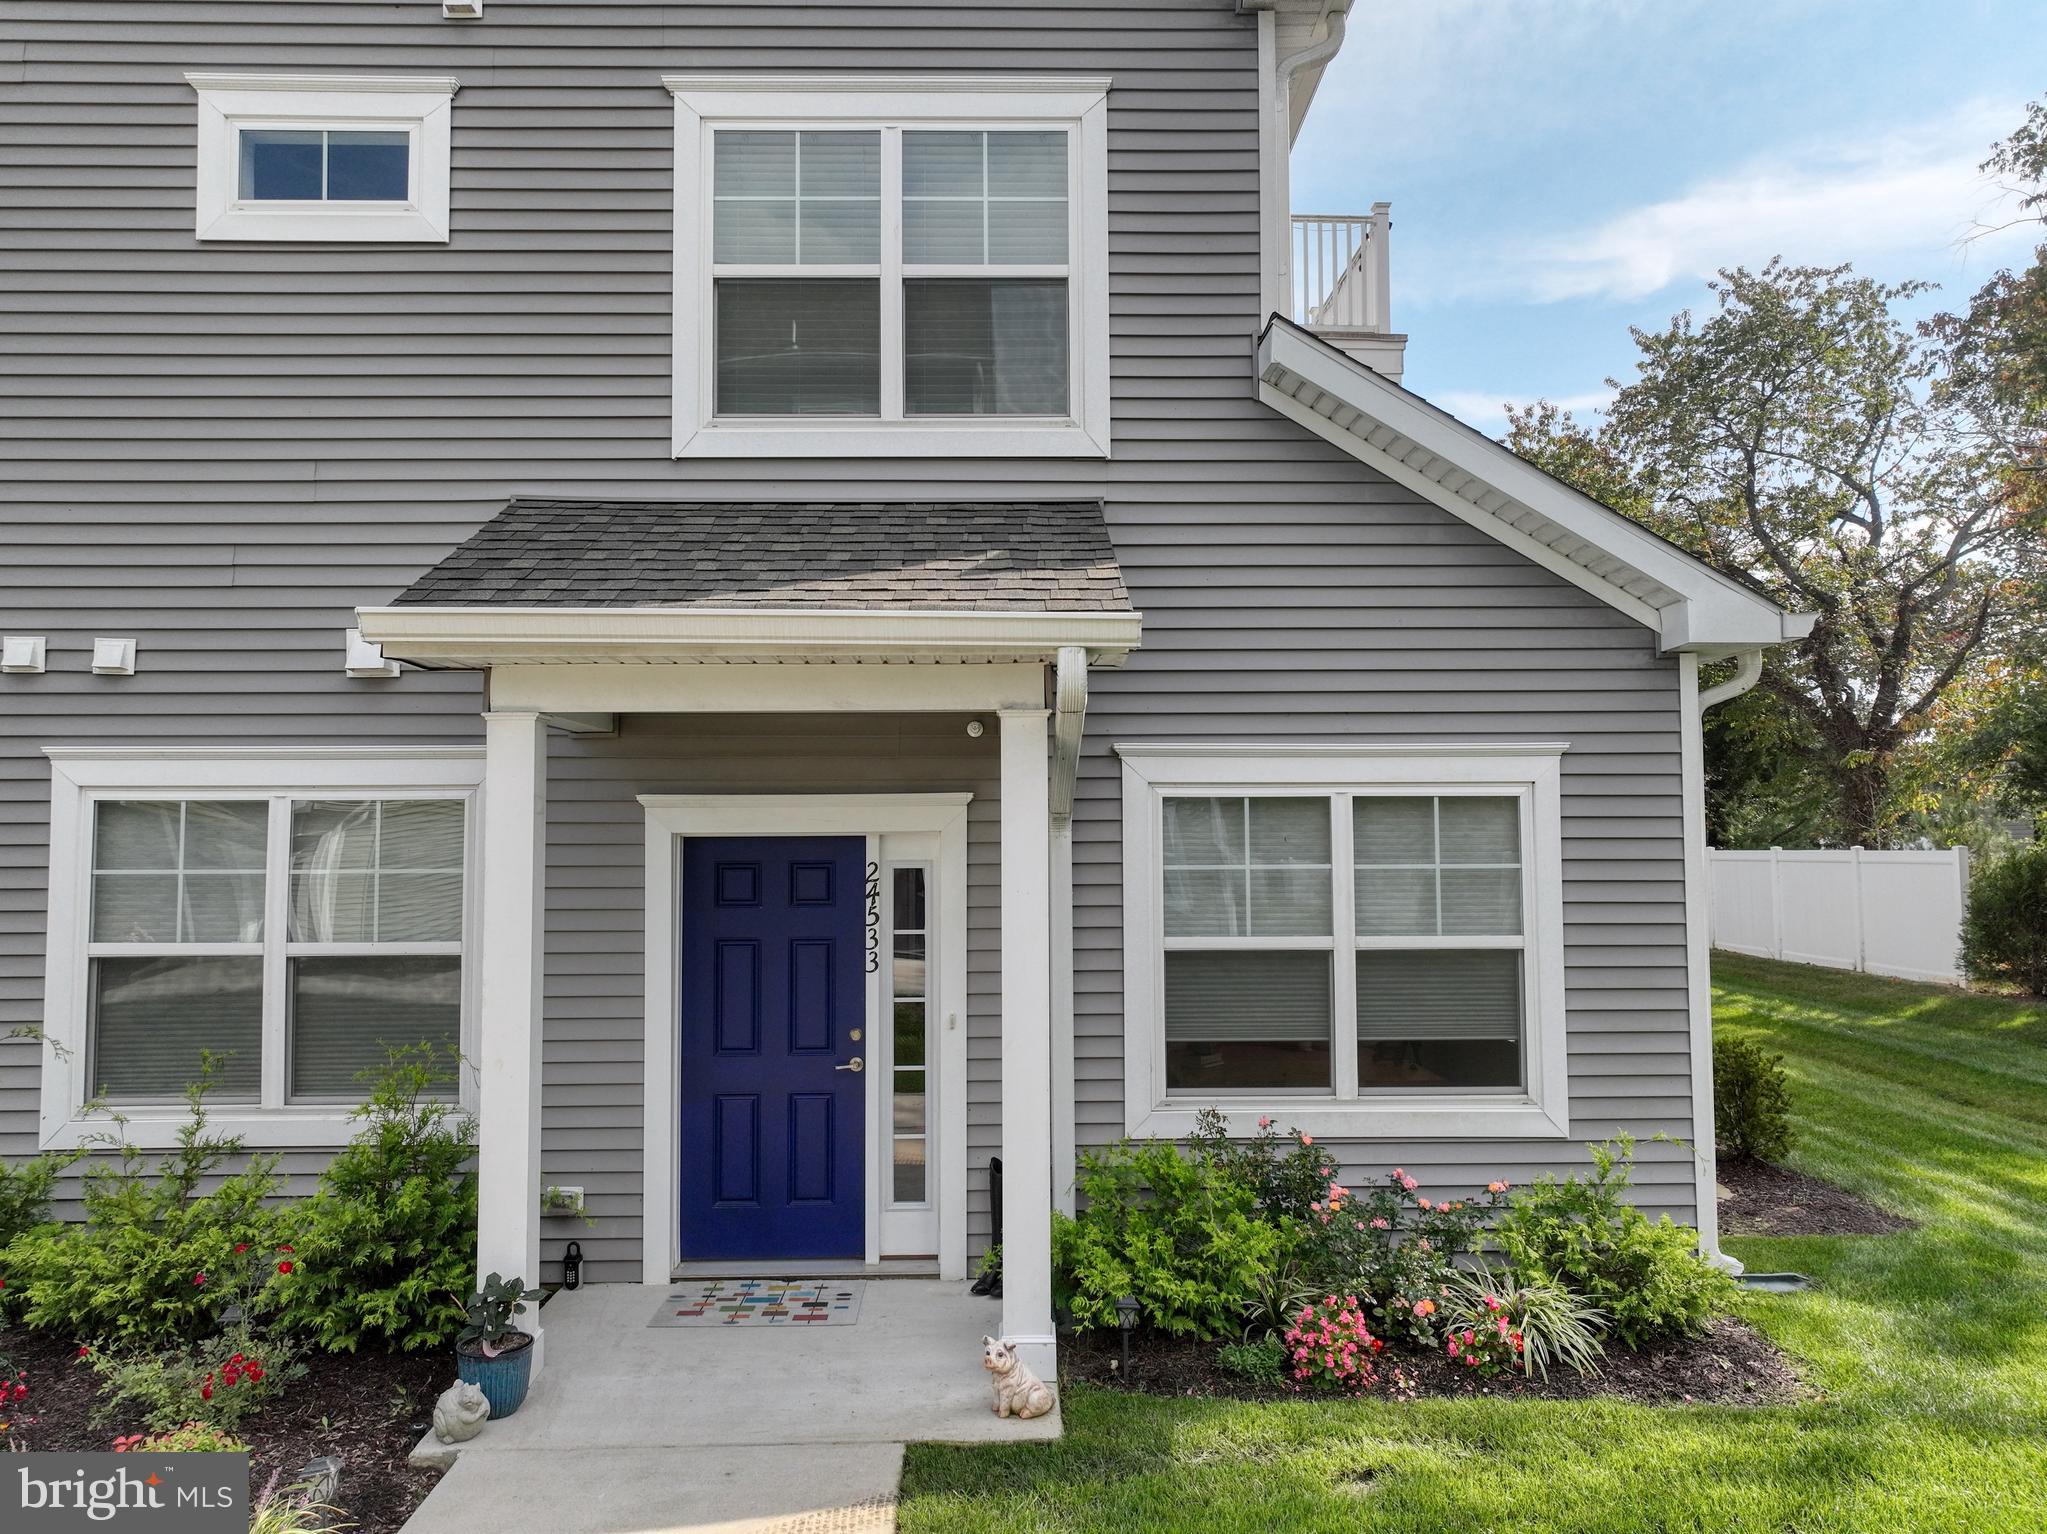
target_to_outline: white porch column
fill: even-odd
[[[1053,1378],[1054,1346],[1051,1301],[1051,1007],[1048,710],[1001,710],[1001,1049],[1004,1186],[1003,1267],[1003,1333],[1044,1378]]]
[[[484,714],[486,751],[483,793],[483,888],[479,966],[481,979],[478,1267],[479,1277],[494,1271],[537,1287],[540,1276],[540,1158],[547,732],[538,712],[494,711]],[[538,1306],[519,1319],[535,1337],[534,1371],[542,1364]]]

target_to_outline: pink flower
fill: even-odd
[[[1272,1125],[1273,1121],[1269,1116],[1261,1117],[1258,1121],[1258,1127],[1262,1130],[1269,1129]]]
[[[1304,1133],[1299,1134],[1299,1143],[1304,1147],[1313,1145],[1313,1138],[1310,1134]]]
[[[1487,1192],[1494,1194],[1499,1194],[1508,1190],[1510,1184],[1504,1180],[1491,1181],[1487,1186]]]
[[[1429,1199],[1422,1198],[1417,1201],[1417,1207],[1423,1211],[1429,1211],[1432,1207]]]
[[[1320,1201],[1315,1201],[1310,1204],[1311,1211],[1320,1211],[1322,1207]]]
[[[1370,1223],[1372,1229],[1384,1231],[1390,1228],[1389,1222],[1384,1217],[1374,1217]]]
[[[1418,1180],[1403,1174],[1399,1180],[1402,1187],[1405,1191],[1414,1192],[1418,1186]]]
[[[1436,1308],[1434,1302],[1425,1298],[1416,1302],[1413,1306],[1413,1313],[1419,1317],[1425,1317],[1434,1313]]]

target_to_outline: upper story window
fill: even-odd
[[[1293,751],[1125,746],[1126,1009],[1133,1132],[1175,1133],[1203,1105],[1283,1111],[1332,1133],[1427,1133],[1454,1119],[1461,1133],[1552,1134],[1566,1131],[1558,770],[1554,747],[1303,748]]]
[[[1105,82],[669,79],[678,103],[676,451],[685,456],[869,454],[1104,455],[1107,451]]]
[[[199,239],[443,242],[449,238],[450,109],[457,81],[444,77],[279,76],[187,74],[199,97],[196,232]]]

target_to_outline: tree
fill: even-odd
[[[1807,641],[1771,653],[1761,685],[1797,728],[1786,730],[1830,788],[1834,823],[1844,838],[1877,845],[1883,838],[1896,759],[1949,689],[2036,615],[2042,548],[2037,478],[2018,472],[2026,455],[2023,417],[1984,374],[1963,367],[1953,338],[1907,330],[1892,307],[1925,291],[1924,283],[1883,284],[1839,268],[1798,267],[1774,260],[1759,271],[1727,269],[1712,286],[1716,309],[1698,323],[1686,310],[1661,332],[1635,331],[1639,377],[1624,386],[1596,430],[1546,406],[1510,412],[1509,446],[1735,577],[1817,620]]]

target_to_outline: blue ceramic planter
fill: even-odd
[[[463,1382],[477,1384],[489,1402],[492,1422],[514,1415],[525,1399],[529,1386],[533,1348],[529,1345],[494,1359],[457,1347],[458,1378]]]

